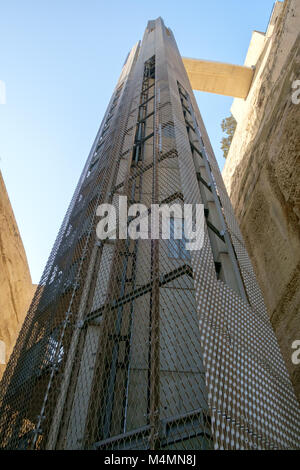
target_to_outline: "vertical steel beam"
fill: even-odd
[[[150,435],[150,449],[154,450],[160,447],[160,368],[160,323],[159,300],[159,239],[151,239],[151,275],[152,287],[150,305],[151,330],[150,373],[150,424],[151,428]],[[157,205],[159,200],[158,191],[158,168],[159,146],[159,137],[158,133],[159,121],[159,106],[157,88],[157,79],[155,79],[155,99],[154,128],[153,168],[152,197],[152,203]]]

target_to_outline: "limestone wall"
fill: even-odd
[[[32,283],[25,252],[19,232],[2,176],[0,171],[0,380],[12,351],[20,329],[26,314],[35,289]]]
[[[288,0],[283,3],[277,2],[272,16],[270,25],[264,39],[256,37],[258,49],[255,77],[247,100],[235,100],[232,111],[238,122],[236,130],[223,172],[223,177],[238,219],[269,313],[297,395],[300,401],[300,365],[293,365],[291,361],[292,350],[291,345],[293,341],[300,338],[300,171],[300,106],[292,103],[292,82],[300,77],[300,0]],[[254,43],[247,59],[255,58]]]

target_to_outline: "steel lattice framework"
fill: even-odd
[[[133,48],[126,61],[52,251],[1,384],[0,405],[0,447],[6,449],[277,449],[300,448],[299,407],[275,337],[211,146],[173,35],[160,18],[149,22],[142,41]],[[132,203],[205,204],[205,241],[202,250],[187,252],[181,240],[121,239],[101,241],[96,237],[97,209],[100,203],[118,204],[118,195],[126,195]]]

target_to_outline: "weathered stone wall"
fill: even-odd
[[[243,234],[258,280],[263,292],[266,305],[297,395],[300,402],[300,365],[293,365],[291,359],[292,351],[291,346],[293,341],[300,338],[300,106],[292,103],[292,82],[300,77],[300,0],[288,0],[284,4],[273,31],[257,63],[256,79],[240,117],[223,172],[223,176]]]
[[[25,252],[2,176],[0,171],[0,350],[0,379],[2,377],[5,367],[13,348],[24,319],[35,289],[32,283]]]

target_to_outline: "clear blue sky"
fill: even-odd
[[[101,120],[117,80],[127,53],[142,36],[148,20],[161,16],[174,33],[182,55],[239,64],[243,64],[253,29],[265,31],[273,4],[273,0],[196,0],[192,1],[146,0],[109,1],[95,0],[11,0],[2,3],[0,21],[0,79],[6,82],[7,104],[0,106],[0,165],[22,237],[34,282],[38,282]],[[196,97],[220,165],[224,166],[220,148],[221,132],[220,121],[230,113],[232,98],[197,92]]]

